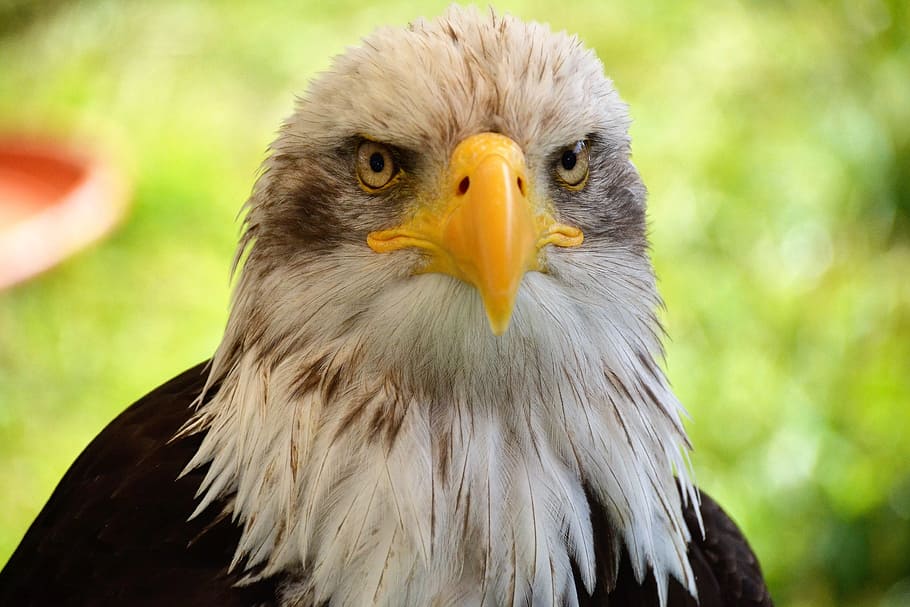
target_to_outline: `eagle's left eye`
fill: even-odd
[[[356,166],[358,178],[363,188],[369,192],[375,192],[391,184],[399,171],[391,151],[388,146],[372,141],[362,141],[358,147],[356,157]]]
[[[589,150],[586,140],[579,141],[561,150],[556,161],[555,171],[557,176],[564,186],[574,190],[581,189],[587,180],[589,169]]]

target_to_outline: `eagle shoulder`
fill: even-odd
[[[205,362],[186,371],[134,403],[107,426],[74,461],[0,574],[0,605],[97,605],[118,604],[141,605],[183,604],[224,606],[270,604],[275,590],[267,584],[235,588],[240,575],[227,572],[240,532],[216,507],[188,522],[203,470],[176,479],[198,448],[198,436],[171,440],[193,412],[192,404],[204,386],[207,373]]]
[[[695,579],[698,596],[697,600],[674,578],[669,579],[667,607],[769,607],[773,606],[758,560],[745,537],[733,521],[713,499],[704,492],[700,492],[700,504],[686,503],[683,514],[692,539],[688,546],[688,555]],[[642,607],[660,607],[654,573],[650,570],[642,583],[637,582],[625,549],[616,557],[608,547],[614,545],[612,537],[616,532],[602,507],[591,501],[593,530],[598,551],[598,583],[592,596],[579,596],[579,607],[601,607],[635,605]],[[695,508],[699,508],[704,530],[703,536]]]
[[[693,508],[688,508],[684,514],[693,538],[690,548],[690,557],[698,581],[699,571],[703,571],[702,578],[711,577],[710,582],[705,582],[706,590],[702,593],[702,582],[698,585],[700,594],[717,593],[720,602],[708,603],[702,598],[701,606],[716,604],[728,607],[771,607],[772,603],[758,560],[743,534],[734,522],[710,496],[702,492],[700,510],[704,526],[704,538],[700,532]]]

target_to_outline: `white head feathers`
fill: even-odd
[[[586,589],[592,589],[596,571],[589,500],[603,508],[615,527],[613,550],[625,544],[638,577],[652,567],[662,594],[671,575],[694,592],[676,472],[684,500],[697,497],[687,477],[686,438],[679,419],[681,409],[658,366],[660,328],[653,313],[659,302],[644,240],[644,189],[628,159],[627,114],[598,60],[574,38],[513,19],[453,8],[436,21],[415,23],[406,30],[382,29],[334,62],[332,70],[318,79],[283,128],[251,199],[242,251],[247,250],[226,333],[213,362],[208,397],[187,430],[207,433],[190,467],[209,465],[199,510],[222,498],[244,529],[235,560],[256,575],[292,574],[285,596],[289,604],[365,605],[572,604],[576,598],[574,568]],[[491,130],[507,134],[524,148],[530,173],[542,195],[561,196],[548,188],[548,158],[564,143],[591,136],[602,146],[584,195],[555,206],[587,233],[584,247],[548,253],[548,272],[525,275],[508,332],[499,338],[490,332],[474,288],[443,274],[411,274],[419,255],[406,251],[381,256],[366,247],[365,233],[388,225],[408,200],[434,196],[451,149],[467,135]],[[357,136],[368,136],[421,154],[412,185],[391,202],[370,200],[359,190],[344,155]]]

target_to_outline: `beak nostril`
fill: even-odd
[[[517,181],[517,186],[519,190],[519,191],[523,196],[525,195],[524,182],[522,178],[518,176]]]
[[[458,189],[458,194],[463,196],[467,192],[470,186],[470,179],[466,176],[459,182]]]

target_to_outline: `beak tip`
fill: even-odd
[[[505,310],[495,311],[487,310],[487,317],[490,329],[493,334],[497,336],[502,336],[509,329],[512,312],[512,307],[510,306]]]
[[[489,285],[481,284],[477,286],[491,332],[497,336],[501,336],[508,330],[514,310],[521,279],[520,275],[505,289],[496,289]]]
[[[509,325],[509,321],[507,320],[503,322],[497,322],[490,320],[490,326],[491,332],[496,336],[502,336],[507,330]]]

